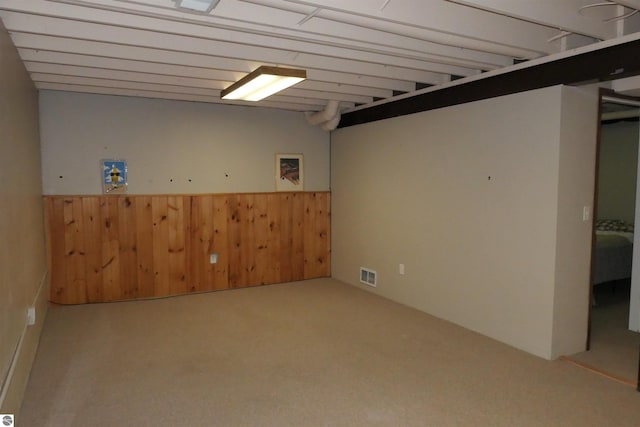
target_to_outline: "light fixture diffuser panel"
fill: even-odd
[[[176,0],[176,6],[179,8],[187,9],[195,11],[208,13],[216,6],[219,0]]]
[[[277,67],[261,66],[227,88],[221,91],[221,98],[228,100],[258,101],[302,81],[306,79],[306,71],[302,70]]]
[[[233,91],[222,97],[226,99],[237,100],[235,99],[249,100],[252,94],[263,89],[265,87],[267,87],[272,84],[275,80],[274,76],[268,75],[263,74],[256,77],[242,85]]]
[[[285,89],[298,83],[305,79],[294,77],[287,77],[271,76],[275,78],[273,82],[267,87],[265,87],[260,90],[253,93],[248,97],[246,99],[250,101],[258,101],[272,95]]]

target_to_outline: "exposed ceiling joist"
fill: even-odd
[[[236,101],[232,104],[255,105],[299,111],[320,111],[331,101],[338,101],[342,112],[365,109],[386,102],[448,87],[485,78],[499,72],[519,69],[513,64],[522,60],[536,61],[583,46],[600,46],[640,30],[640,13],[626,17],[640,7],[640,0],[617,0],[612,5],[593,7],[594,0],[530,1],[494,0],[243,0],[221,0],[209,13],[198,13],[176,7],[174,0],[0,0],[0,16],[38,89],[113,94],[221,103],[218,92],[263,64],[303,69],[307,72],[307,80],[257,104]]]

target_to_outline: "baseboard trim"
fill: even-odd
[[[25,306],[25,319],[23,331],[17,345],[11,362],[3,388],[0,392],[0,413],[10,413],[17,414],[20,408],[37,349],[48,306],[48,279],[47,281],[48,273],[46,270],[43,275],[34,299],[32,304],[36,309],[36,323],[32,326],[27,326],[26,310]]]

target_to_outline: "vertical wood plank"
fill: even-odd
[[[306,193],[305,199],[305,279],[311,278],[324,277],[328,276],[330,243],[329,236],[329,221],[330,215],[328,201],[325,193]]]
[[[153,235],[153,222],[152,199],[150,196],[138,196],[135,204],[136,226],[136,233],[135,231],[137,254],[137,273],[138,297],[144,298],[147,297],[160,296],[155,294],[155,288],[154,284],[155,280],[153,254],[154,250]]]
[[[325,210],[324,221],[324,238],[323,251],[326,262],[325,263],[325,268],[323,277],[332,277],[332,213],[331,198],[331,194],[327,192],[328,193],[324,193],[324,206]]]
[[[242,265],[240,280],[240,286],[252,286],[260,283],[256,273],[255,256],[256,249],[255,240],[255,223],[254,200],[255,196],[252,194],[243,194],[238,197],[241,201],[240,208],[243,218],[241,225],[241,238],[240,257]]]
[[[304,245],[304,279],[314,278],[315,268],[315,250],[313,242],[316,219],[316,208],[315,204],[316,200],[315,193],[303,193],[304,203],[304,229],[303,233]]]
[[[102,232],[102,266],[104,289],[104,297],[105,301],[114,301],[124,299],[123,292],[121,288],[120,275],[120,247],[118,227],[119,227],[118,200],[117,196],[105,196],[101,204]]]
[[[314,240],[316,249],[316,255],[318,270],[316,277],[329,277],[331,273],[330,271],[331,261],[331,234],[330,230],[331,216],[330,198],[328,193],[317,193],[318,204],[316,217],[320,219],[316,228],[316,236]]]
[[[193,292],[197,290],[192,285],[191,271],[189,267],[191,261],[193,257],[193,247],[191,239],[191,229],[192,221],[191,223],[192,196],[182,196],[183,205],[182,222],[182,236],[184,248],[184,255],[182,265],[182,274],[184,277],[183,289],[187,292]]]
[[[266,204],[267,234],[266,245],[266,265],[264,265],[265,272],[264,283],[269,284],[281,282],[281,242],[280,238],[281,232],[281,213],[280,209],[283,196],[280,194],[265,194]]]
[[[241,208],[242,201],[240,195],[229,195],[227,199],[228,205],[228,219],[227,223],[228,237],[228,251],[229,255],[228,266],[228,282],[230,288],[236,288],[241,286],[243,265],[242,264],[241,250],[242,248],[242,236],[241,231],[244,220],[243,216],[244,212]]]
[[[304,279],[304,264],[305,260],[304,255],[304,238],[305,212],[304,193],[291,193],[292,205],[291,209],[292,221],[292,250],[291,255],[292,275],[291,280],[300,280]]]
[[[191,285],[191,290],[203,291],[212,289],[213,282],[213,265],[209,263],[209,256],[213,238],[213,196],[201,195],[203,196],[192,196],[191,201],[191,234],[190,238],[192,253],[190,269]]]
[[[131,196],[118,196],[118,227],[119,249],[119,277],[121,293],[121,299],[133,299],[138,297],[137,253],[136,228],[137,228],[136,217],[136,199]]]
[[[227,266],[228,262],[227,221],[227,196],[200,195],[192,197],[191,243],[193,250],[190,260],[192,264],[191,269],[194,286],[194,290],[201,291],[228,289]],[[217,264],[211,264],[209,256],[213,253],[217,253]]]
[[[87,302],[100,302],[104,301],[104,290],[102,260],[102,243],[101,238],[102,222],[100,205],[102,200],[97,196],[83,198],[82,203],[84,226],[85,253],[86,263],[85,270],[87,285]]]
[[[65,249],[65,238],[64,207],[65,199],[62,197],[49,197],[46,199],[47,217],[47,225],[49,256],[50,301],[57,303],[64,304],[70,303],[67,295],[69,292],[66,279],[66,269],[67,267]]]
[[[67,295],[73,303],[87,303],[87,297],[86,286],[85,261],[82,209],[82,199],[78,197],[65,199],[64,206],[65,244],[66,264],[67,262],[66,275],[67,285],[70,291]]]
[[[278,207],[279,229],[278,235],[279,243],[278,248],[279,282],[288,282],[294,280],[293,267],[293,217],[292,212],[293,202],[291,193],[280,193],[277,198],[279,206]]]
[[[253,233],[253,247],[251,248],[254,269],[250,272],[252,284],[261,285],[272,283],[271,265],[269,263],[268,248],[269,240],[269,225],[267,196],[263,194],[253,196]]]
[[[154,283],[154,295],[159,296],[163,296],[170,295],[171,289],[170,278],[169,255],[169,234],[167,196],[152,196],[153,238]]]
[[[223,196],[212,196],[213,202],[213,215],[212,219],[213,227],[213,239],[209,251],[217,253],[218,257],[218,261],[214,266],[212,288],[214,290],[229,289],[229,249],[230,245],[229,241],[228,228],[229,220],[228,216],[229,212],[229,199],[225,194]]]
[[[189,212],[189,197],[183,196],[169,196],[167,199],[168,254],[170,295],[175,295],[187,293],[189,291],[187,279],[187,244]]]

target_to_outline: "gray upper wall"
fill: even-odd
[[[170,194],[264,192],[275,191],[275,153],[302,153],[304,157],[304,191],[329,191],[329,134],[307,123],[303,113],[251,107],[231,106],[190,102],[45,91],[40,92],[40,104],[43,166],[42,173],[44,193],[48,195],[101,194],[101,159],[125,159],[128,167],[129,194]]]

